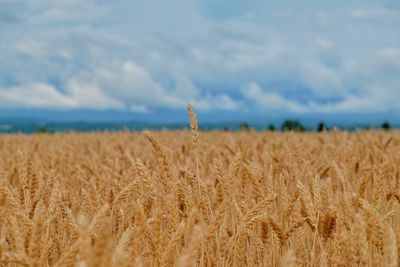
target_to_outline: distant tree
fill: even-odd
[[[268,130],[271,131],[275,131],[276,129],[274,125],[273,124],[269,124],[268,126]]]
[[[285,121],[284,121],[281,127],[281,130],[284,131],[289,131],[302,132],[306,129],[304,127],[299,121],[295,120],[287,120]]]
[[[36,131],[36,133],[43,134],[50,134],[55,132],[51,130],[44,126],[40,126]]]
[[[387,131],[391,129],[391,127],[389,123],[388,122],[384,122],[381,127],[383,130]]]
[[[228,127],[224,127],[223,126],[222,131],[229,131],[229,128]]]
[[[320,122],[317,127],[317,131],[320,132],[325,131],[323,130],[328,130],[328,127],[322,122]]]
[[[250,130],[250,125],[247,123],[241,123],[240,126],[240,130]]]

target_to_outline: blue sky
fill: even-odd
[[[69,111],[90,110],[97,111],[111,110],[156,116],[158,112],[183,110],[189,102],[205,115],[226,114],[226,118],[245,112],[252,114],[270,114],[289,113],[297,116],[316,114],[331,116],[335,114],[400,114],[400,2],[396,0],[297,1],[293,0],[273,1],[201,0],[152,0],[146,1],[124,0],[113,1],[105,0],[32,0],[0,0],[0,109],[16,109]]]

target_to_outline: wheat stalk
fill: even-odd
[[[189,105],[188,108],[189,115],[190,121],[190,125],[192,137],[192,145],[195,157],[196,169],[196,174],[199,179],[200,177],[199,161],[198,154],[198,146],[199,134],[199,130],[197,116],[192,105]]]

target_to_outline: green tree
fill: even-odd
[[[250,130],[250,125],[247,123],[241,123],[239,127],[240,127],[240,130]]]
[[[305,129],[303,125],[297,120],[285,120],[282,125],[281,128],[282,131],[288,131],[303,132]]]
[[[41,134],[51,134],[55,132],[51,130],[44,126],[40,126],[36,131],[36,133]]]
[[[324,124],[326,123],[320,122],[317,127],[317,131],[320,132],[324,131],[325,130],[329,130],[327,126]]]
[[[384,122],[381,127],[383,130],[387,131],[391,129],[391,127],[389,123],[390,122]]]
[[[268,126],[268,130],[271,131],[275,131],[276,129],[274,125],[273,124],[269,124]]]

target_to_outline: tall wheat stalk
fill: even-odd
[[[196,166],[196,170],[197,178],[200,179],[200,170],[198,152],[198,145],[199,135],[198,122],[196,114],[192,105],[189,105],[188,108],[189,115],[190,121],[190,125],[192,137],[192,145],[195,157]]]

